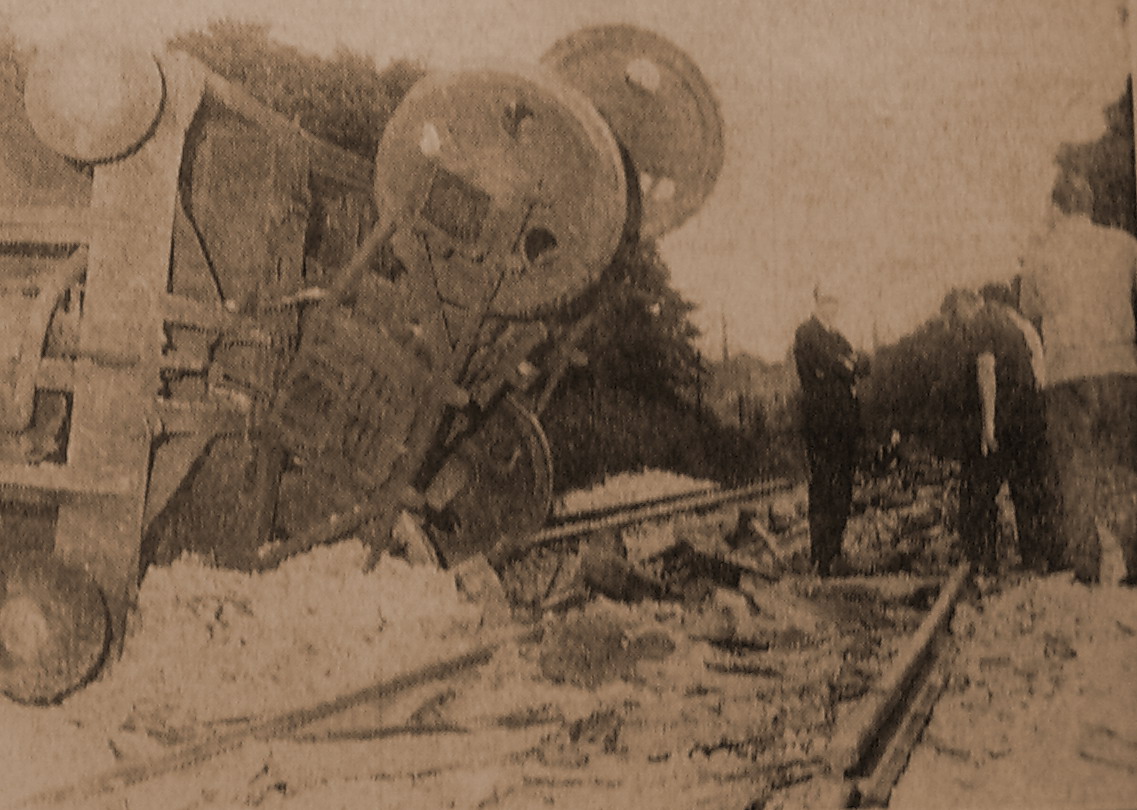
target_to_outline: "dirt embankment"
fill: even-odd
[[[53,707],[25,707],[0,699],[0,758],[5,776],[0,782],[0,806],[9,807],[28,794],[65,784],[121,763],[154,757],[184,744],[239,727],[251,717],[268,716],[324,700],[426,660],[478,624],[480,612],[461,597],[450,574],[385,557],[370,574],[362,571],[367,552],[360,542],[347,542],[299,556],[268,573],[252,574],[215,569],[194,558],[184,558],[167,567],[153,567],[146,575],[121,659],[92,684]]]
[[[1137,591],[1128,588],[1090,587],[1073,583],[1068,575],[1025,579],[981,600],[976,607],[960,606],[952,627],[961,648],[948,689],[937,706],[923,739],[893,796],[892,807],[903,808],[1129,808],[1137,804]]]

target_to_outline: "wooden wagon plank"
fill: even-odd
[[[137,591],[144,508],[151,460],[151,403],[160,389],[160,357],[165,338],[159,304],[168,287],[173,229],[184,136],[203,98],[204,81],[194,64],[173,58],[162,63],[170,96],[153,135],[131,158],[95,167],[92,190],[91,215],[102,227],[90,244],[79,340],[80,372],[75,379],[68,461],[79,469],[98,471],[129,482],[129,491],[113,499],[76,499],[61,505],[57,519],[55,553],[87,570],[103,590],[111,614],[114,650],[121,650],[127,613]]]
[[[19,491],[30,489],[57,495],[61,499],[67,496],[91,496],[100,497],[124,495],[131,490],[134,481],[128,476],[118,475],[101,470],[49,463],[29,465],[0,462],[0,492],[11,495],[17,500],[21,500]]]
[[[19,207],[0,207],[0,242],[13,243],[88,244],[94,231],[90,209],[64,206],[23,206]]]

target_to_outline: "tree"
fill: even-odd
[[[654,399],[692,400],[700,373],[706,373],[694,343],[699,334],[689,317],[696,307],[671,286],[669,269],[653,241],[643,241],[618,258],[601,284],[595,324],[584,347],[590,358],[589,372],[597,385],[633,391]]]
[[[698,381],[708,373],[693,343],[700,333],[688,318],[695,307],[671,286],[669,270],[653,242],[633,243],[616,258],[594,293],[581,303],[595,308],[595,322],[582,347],[590,358],[587,366],[572,371],[543,417],[553,449],[559,489],[588,484],[607,473],[649,467],[668,469],[701,478],[712,478],[733,483],[750,480],[762,470],[762,449],[755,437],[734,426],[721,423],[698,405]]]
[[[1132,109],[1132,77],[1128,77],[1120,98],[1103,109],[1108,131],[1095,141],[1061,144],[1055,159],[1061,171],[1086,178],[1095,194],[1093,219],[1100,224],[1121,228],[1137,236],[1137,209],[1133,206],[1137,194],[1137,180],[1134,173],[1134,135]]]
[[[874,358],[872,374],[861,383],[862,412],[870,439],[881,441],[894,429],[906,436],[916,437],[930,450],[943,457],[956,457],[960,451],[959,442],[963,432],[965,383],[969,371],[959,339],[940,318],[934,317],[897,342],[880,348]]]
[[[274,41],[269,35],[267,25],[227,21],[210,23],[206,31],[185,33],[171,40],[170,45],[194,55],[217,73],[235,83],[262,102],[297,122],[316,135],[372,161],[385,124],[411,86],[426,72],[422,66],[406,60],[394,60],[380,72],[369,59],[342,48],[329,60]]]

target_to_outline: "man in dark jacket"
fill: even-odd
[[[997,573],[997,493],[1006,479],[1015,511],[1020,556],[1025,567],[1045,572],[1054,549],[1048,490],[1045,411],[1042,395],[1043,369],[1040,344],[1032,326],[1007,306],[987,303],[970,290],[952,290],[944,300],[941,312],[955,331],[964,362],[963,421],[960,448],[960,533],[968,559],[985,573]]]
[[[838,309],[838,298],[820,286],[814,290],[815,314],[796,330],[794,356],[802,392],[802,432],[809,463],[809,517],[812,561],[819,575],[830,576],[835,558],[839,556],[844,532],[850,511],[858,442],[862,429],[854,385],[859,371],[858,360],[849,342],[833,325]]]

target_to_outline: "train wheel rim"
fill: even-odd
[[[656,238],[680,226],[701,207],[717,182],[725,159],[722,113],[713,89],[692,58],[671,41],[652,32],[629,25],[601,25],[580,30],[558,41],[542,58],[542,64],[585,95],[600,111],[637,170],[643,208],[641,226],[643,236]]]
[[[476,308],[484,302],[490,314],[520,318],[550,311],[578,297],[598,280],[620,243],[627,210],[627,180],[621,152],[609,128],[587,98],[546,70],[508,65],[427,76],[406,96],[385,129],[376,160],[375,193],[380,210],[391,212],[397,227],[392,243],[399,261],[437,291],[440,300],[461,308]]]
[[[14,659],[21,662],[30,662],[35,660],[41,655],[49,642],[50,630],[47,617],[36,602],[25,595],[19,595],[5,601],[0,607],[0,636],[5,651]]]
[[[90,680],[105,660],[110,641],[110,618],[103,592],[87,573],[48,554],[28,553],[7,559],[0,564],[6,588],[0,603],[0,692],[20,703],[41,704],[56,702]]]
[[[55,151],[80,162],[108,161],[129,153],[148,137],[161,113],[165,91],[161,68],[150,53],[89,42],[72,42],[61,48],[46,50],[36,56],[28,70],[25,93],[25,108],[29,119],[38,136]]]
[[[546,437],[535,414],[507,396],[498,409],[481,428],[462,444],[455,453],[470,471],[465,487],[453,498],[448,510],[455,521],[451,529],[434,533],[435,542],[449,566],[475,554],[489,551],[504,535],[523,536],[533,533],[543,526],[551,509],[553,481],[552,454]]]

